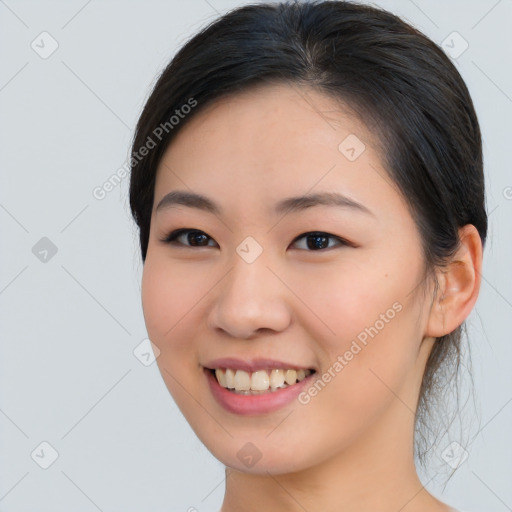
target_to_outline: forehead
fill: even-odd
[[[192,117],[174,139],[174,142],[191,137],[195,132],[199,135],[229,134],[231,138],[240,138],[249,133],[255,141],[265,138],[266,130],[261,130],[263,124],[267,129],[278,127],[283,129],[282,135],[299,136],[305,132],[318,131],[322,129],[340,133],[347,129],[354,131],[376,150],[379,142],[376,136],[368,130],[365,124],[356,113],[355,109],[344,102],[308,86],[277,83],[253,86],[246,90],[221,96],[203,107],[199,105],[191,113]],[[235,127],[239,130],[230,132]]]
[[[160,162],[157,175],[169,175],[169,169],[180,170],[189,174],[194,172],[223,174],[227,173],[239,177],[243,169],[249,169],[254,179],[265,179],[293,165],[295,178],[307,169],[330,168],[344,151],[352,161],[362,153],[376,165],[381,165],[377,139],[351,109],[340,101],[311,88],[295,85],[269,84],[219,98],[203,108],[199,105],[172,141]]]

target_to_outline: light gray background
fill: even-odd
[[[156,511],[217,510],[224,494],[223,468],[195,437],[172,400],[155,365],[145,366],[132,352],[146,337],[140,301],[141,264],[136,233],[127,205],[128,178],[101,200],[93,198],[92,189],[103,184],[126,160],[136,120],[156,76],[187,37],[221,13],[245,2],[221,0],[155,1],[0,1],[0,114],[1,148],[0,229],[2,234],[0,272],[1,349],[0,360],[0,511]],[[376,3],[400,15],[440,44],[455,30],[470,44],[455,61],[473,96],[483,133],[490,227],[485,257],[481,295],[469,321],[479,416],[478,434],[468,449],[469,457],[444,487],[446,463],[436,455],[439,466],[423,479],[429,489],[454,506],[470,511],[512,511],[512,451],[509,436],[512,417],[511,337],[512,297],[511,261],[512,179],[510,160],[512,97],[512,75],[510,67],[512,0],[452,1],[401,0]],[[45,236],[57,247],[57,253],[43,262],[33,252],[33,247]],[[47,30],[60,46],[45,60],[31,48],[31,42],[48,52],[51,42],[42,32]],[[40,442],[47,441],[58,453],[58,458],[47,470],[40,467],[52,455]],[[460,50],[461,40],[452,43]]]

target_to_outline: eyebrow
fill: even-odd
[[[301,211],[313,207],[321,205],[345,208],[375,216],[375,214],[364,205],[348,197],[338,193],[332,192],[321,192],[302,196],[292,197],[281,200],[275,204],[273,210],[275,214],[282,214]],[[215,215],[222,215],[223,211],[221,207],[211,199],[203,195],[185,191],[172,191],[166,195],[161,199],[156,207],[155,212],[179,205],[197,209],[209,212]]]

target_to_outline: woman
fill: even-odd
[[[487,227],[480,129],[469,92],[449,58],[428,38],[392,14],[376,8],[342,1],[248,5],[224,15],[187,42],[160,76],[141,114],[133,143],[130,204],[138,228],[143,262],[142,301],[148,335],[159,352],[157,362],[167,387],[193,430],[215,457],[226,465],[226,488],[222,512],[264,510],[440,512],[454,510],[423,489],[414,464],[415,446],[430,427],[426,413],[438,390],[440,371],[458,364],[462,325],[477,301]]]

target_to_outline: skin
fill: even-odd
[[[149,245],[142,278],[142,304],[149,337],[161,352],[156,360],[168,389],[198,437],[227,468],[226,490],[222,512],[273,510],[289,511],[408,512],[452,510],[425,491],[418,478],[413,459],[414,417],[426,361],[436,337],[451,332],[467,317],[476,301],[480,285],[481,243],[476,229],[470,225],[460,229],[461,248],[447,267],[435,271],[441,289],[434,298],[433,280],[425,279],[419,233],[405,202],[387,174],[368,128],[337,101],[311,89],[279,85],[266,86],[224,98],[194,115],[175,138],[161,160],[156,179],[154,207],[171,190],[199,192],[219,203],[224,212],[218,215],[179,204],[152,214]],[[281,359],[324,372],[349,348],[353,340],[398,301],[402,308],[335,377],[306,406],[297,401],[269,414],[240,416],[224,410],[210,393],[202,365],[217,357]],[[282,198],[320,191],[339,192],[363,204],[372,214],[334,206],[317,206],[286,215],[273,215],[269,207]],[[160,241],[177,228],[200,230],[208,236],[202,246],[193,246],[185,234],[174,245]],[[355,161],[350,161],[337,147],[350,134],[355,134],[367,147]],[[263,253],[250,265],[235,250],[250,235],[262,246]],[[314,230],[332,235],[327,249],[308,249],[307,238],[295,239]],[[262,455],[250,469],[236,455],[250,441]],[[349,241],[352,245],[339,245],[336,236]]]

